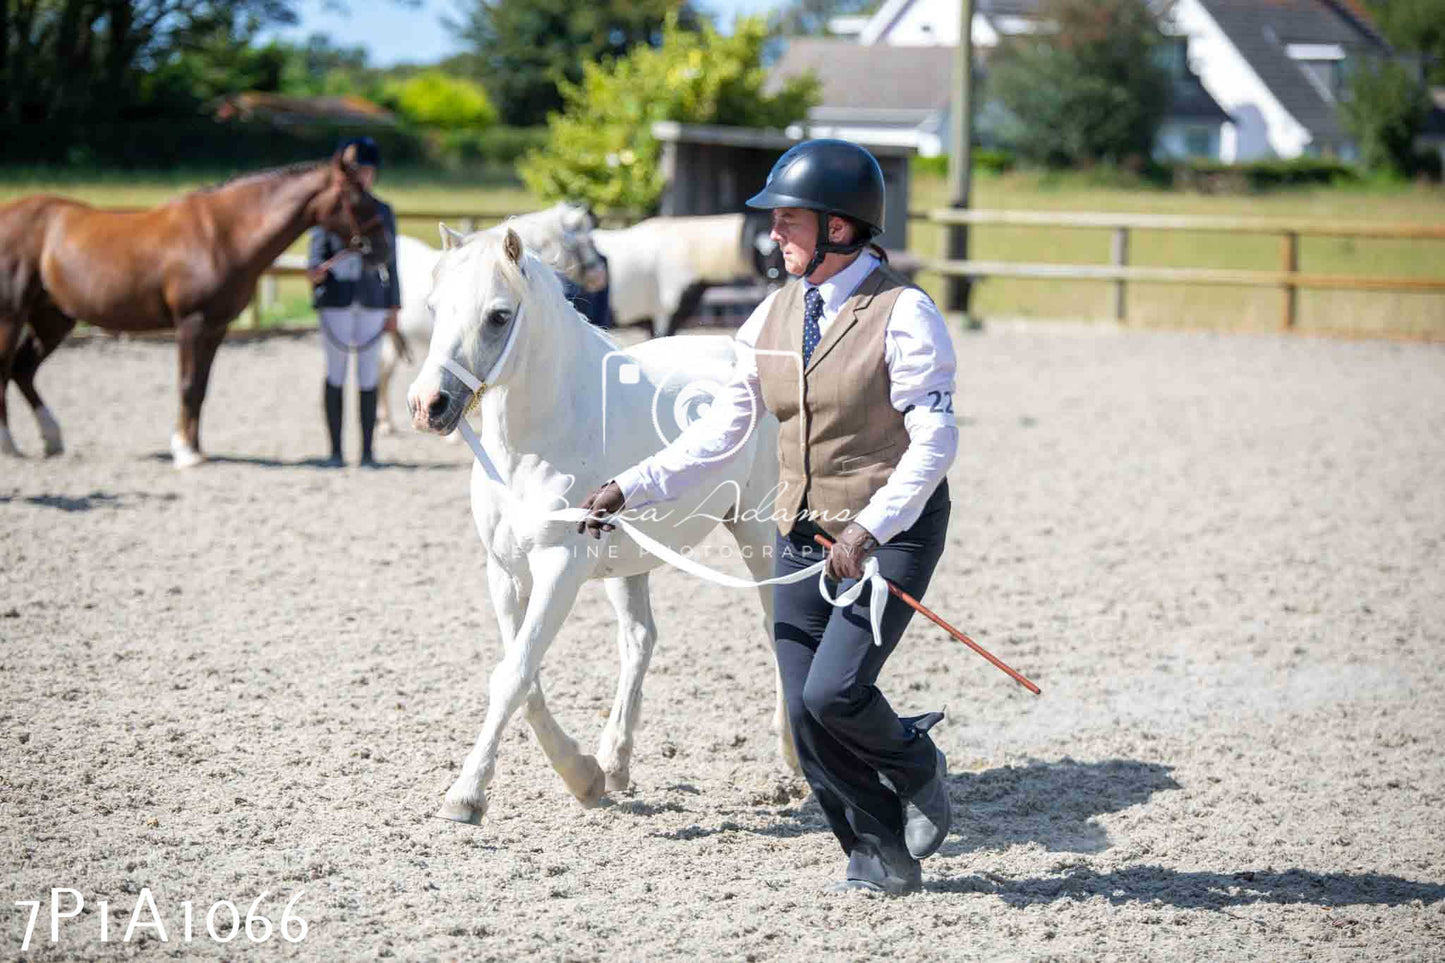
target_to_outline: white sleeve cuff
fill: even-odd
[[[639,466],[633,466],[616,476],[613,480],[623,492],[626,507],[634,507],[636,503],[653,499],[653,495],[647,483],[646,478]]]
[[[893,520],[889,518],[890,512],[884,507],[871,502],[852,520],[868,531],[880,544],[886,544],[898,531],[898,517],[894,513]]]

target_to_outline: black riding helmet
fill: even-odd
[[[814,139],[797,144],[782,155],[773,167],[762,190],[746,202],[747,207],[768,210],[781,207],[797,207],[817,212],[819,230],[814,255],[802,275],[810,276],[828,253],[850,254],[868,245],[882,231],[885,209],[885,185],[880,165],[868,150],[852,142],[835,139]],[[867,235],[847,245],[835,244],[827,240],[827,219],[829,215],[845,216],[863,227]]]
[[[373,138],[363,135],[342,140],[337,149],[338,154],[353,146],[356,148],[355,155],[355,161],[358,166],[369,166],[375,168],[379,168],[381,160],[379,147]]]

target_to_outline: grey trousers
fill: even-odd
[[[777,654],[794,740],[804,774],[839,843],[850,858],[849,878],[877,880],[878,874],[889,870],[900,876],[917,870],[902,841],[903,810],[899,795],[909,796],[935,775],[935,751],[931,738],[906,726],[875,683],[913,615],[913,609],[890,595],[881,621],[882,646],[873,645],[867,590],[848,608],[835,608],[820,596],[815,580],[774,587]],[[940,483],[915,523],[875,551],[881,573],[921,602],[944,547],[950,508],[947,481]],[[812,565],[825,555],[813,538],[818,528],[803,520],[786,536],[775,536],[776,574],[781,575]],[[850,580],[828,586],[833,595],[855,584]],[[886,776],[897,792],[880,783],[879,774]]]

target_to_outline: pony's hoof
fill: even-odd
[[[802,769],[795,747],[790,739],[780,738],[778,752],[780,760],[788,771],[796,776],[802,776]]]
[[[37,420],[44,443],[44,452],[46,457],[61,455],[64,451],[61,429],[58,422],[48,408],[42,407],[36,410]]]
[[[485,811],[485,806],[477,807],[462,803],[446,801],[436,814],[437,818],[473,825],[481,825]]]
[[[173,466],[177,469],[184,469],[194,467],[200,464],[205,460],[202,454],[178,436],[173,436],[171,443],[171,450],[173,458]]]
[[[0,433],[0,456],[20,457],[21,453],[15,446],[11,437],[7,431]]]
[[[376,426],[377,433],[384,436],[395,435],[396,429],[390,421],[379,421]]]
[[[578,757],[565,781],[569,790],[584,808],[592,808],[598,806],[607,791],[607,780],[604,772],[594,756],[583,755]]]
[[[626,769],[616,772],[604,771],[605,775],[605,790],[608,792],[626,792],[630,786],[630,774]]]

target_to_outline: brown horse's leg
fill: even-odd
[[[13,359],[12,377],[34,411],[44,442],[46,456],[60,455],[64,449],[60,427],[36,390],[34,380],[38,368],[59,345],[74,327],[75,321],[54,308],[41,308],[32,313],[31,324],[34,336],[23,340]]]
[[[186,320],[177,328],[180,357],[180,410],[177,429],[171,443],[174,465],[178,468],[191,467],[205,459],[200,448],[199,431],[200,410],[206,394],[210,370],[215,354],[225,334],[225,326],[208,325],[197,315]]]
[[[23,326],[15,315],[0,314],[0,456],[8,455],[13,456],[20,454],[15,447],[8,426],[8,412],[6,396],[11,375],[13,359],[22,335]]]

